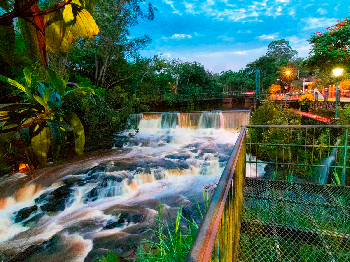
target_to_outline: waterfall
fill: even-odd
[[[143,114],[141,113],[139,114],[130,114],[127,120],[126,129],[137,129],[139,126],[141,120],[143,116]]]
[[[199,128],[202,129],[208,128],[219,129],[222,127],[223,123],[220,122],[223,120],[222,113],[220,112],[204,112],[201,116],[199,123]]]
[[[179,113],[177,112],[166,112],[162,114],[161,119],[161,128],[164,129],[175,128],[178,126],[179,122]]]
[[[242,126],[247,125],[249,124],[250,116],[250,111],[244,110],[239,110],[235,111],[224,111],[222,112],[224,120],[224,128],[227,130],[234,131],[239,130]]]
[[[199,125],[200,117],[201,119],[202,112],[192,112],[190,113],[180,113],[179,116],[179,125],[181,128],[192,129],[198,129]]]
[[[316,169],[315,178],[315,182],[321,184],[327,184],[331,167],[333,163],[335,160],[337,152],[337,147],[334,147],[332,150],[330,155],[321,162],[321,167],[320,167]],[[336,145],[338,145],[340,141],[337,141]]]
[[[148,133],[147,130],[153,132],[158,129],[174,129],[178,127],[186,129],[224,129],[227,131],[237,131],[243,126],[249,124],[250,116],[250,110],[239,110],[235,111],[223,111],[201,112],[188,112],[184,113],[174,112],[153,113],[131,114],[128,120],[131,124],[135,123],[135,126],[138,122],[138,128]]]
[[[156,132],[156,130],[161,128],[161,123],[162,113],[143,113],[142,119],[140,120],[139,125],[139,129],[146,133],[153,132],[151,133]]]

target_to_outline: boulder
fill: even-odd
[[[34,212],[38,210],[38,207],[35,205],[30,207],[24,208],[16,212],[14,218],[14,222],[17,223],[21,222],[26,219]]]

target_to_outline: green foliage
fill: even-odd
[[[100,258],[95,262],[119,262],[120,260],[118,256],[112,252],[110,253],[109,253],[104,257]]]
[[[345,20],[338,23],[332,27],[327,28],[327,32],[315,32],[309,41],[312,46],[311,48],[310,55],[305,62],[305,65],[312,70],[314,75],[322,85],[326,86],[335,82],[334,78],[332,74],[332,69],[339,67],[344,68],[346,72],[343,74],[344,79],[348,79],[346,71],[350,73],[350,46],[348,41],[350,34],[350,21],[348,17]]]
[[[343,108],[339,107],[338,108],[338,114],[339,120],[339,124],[344,125],[350,125],[350,105],[348,104],[346,104]]]
[[[180,223],[181,219],[185,219],[182,215],[182,208],[179,208],[177,214],[175,221],[173,225],[169,225],[166,221],[162,221],[161,217],[162,211],[160,206],[158,214],[158,228],[155,232],[157,239],[156,241],[148,240],[142,241],[138,252],[136,261],[184,261],[197,234],[198,228],[197,224],[193,219],[192,221],[186,220],[188,224],[187,228],[183,228]]]
[[[282,65],[287,63],[296,57],[298,53],[295,49],[294,51],[289,44],[289,41],[284,40],[286,39],[282,39],[280,40],[276,40],[271,42],[268,46],[268,50],[266,55],[270,57],[274,57],[279,65]]]
[[[46,163],[48,154],[50,147],[54,150],[53,155],[55,160],[58,156],[60,150],[66,142],[66,132],[73,131],[75,138],[75,150],[77,154],[83,154],[85,139],[84,130],[79,118],[72,112],[67,110],[65,106],[72,97],[83,96],[95,92],[91,89],[86,87],[82,88],[68,89],[66,80],[60,79],[58,75],[52,71],[49,71],[49,76],[47,82],[36,82],[29,70],[24,69],[24,83],[23,85],[16,81],[0,75],[0,80],[10,84],[20,90],[24,95],[25,103],[16,103],[5,105],[0,108],[0,120],[1,126],[0,133],[21,132],[21,136],[29,151],[27,155],[29,156],[28,162],[35,166],[42,166]]]
[[[85,139],[84,128],[80,120],[77,116],[77,115],[71,112],[67,114],[68,120],[69,123],[73,131],[75,140],[75,151],[77,154],[78,155],[82,155],[84,151]]]

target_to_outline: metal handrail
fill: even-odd
[[[247,128],[300,128],[298,129],[307,128],[336,128],[340,129],[341,128],[350,128],[350,125],[248,125]]]
[[[238,253],[238,241],[240,233],[240,222],[243,203],[243,188],[245,175],[246,155],[245,147],[246,127],[243,127],[240,133],[227,165],[222,175],[216,190],[211,200],[205,216],[202,222],[196,239],[192,246],[187,259],[188,262],[204,262],[211,261],[213,255],[215,261],[233,261],[237,259]]]

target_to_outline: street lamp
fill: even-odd
[[[337,108],[340,98],[339,93],[339,89],[338,82],[337,80],[336,87],[336,102],[335,115],[336,120],[337,118]],[[343,68],[337,68],[333,70],[332,70],[335,77],[339,77],[341,76],[343,72]]]

